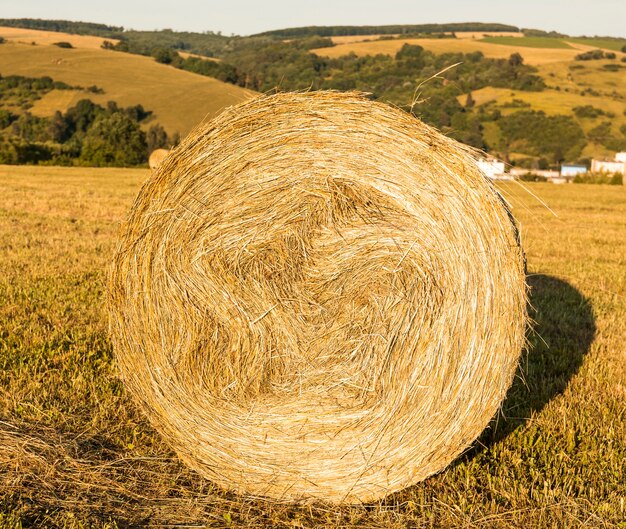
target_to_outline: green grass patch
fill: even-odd
[[[622,47],[626,46],[626,39],[612,38],[568,38],[567,41],[571,42],[599,48],[608,49],[616,51],[621,51]]]
[[[502,37],[485,37],[480,41],[496,44],[536,48],[555,48],[566,49],[573,47],[560,39],[548,37],[517,37],[506,36]]]

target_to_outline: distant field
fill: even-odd
[[[115,43],[118,39],[105,39],[100,37],[83,35],[78,35],[59,32],[37,30],[8,27],[0,27],[0,37],[3,37],[9,41],[18,43],[29,44],[34,43],[40,45],[51,45],[57,42],[69,42],[76,48],[100,49],[102,44],[106,40]]]
[[[612,95],[618,99],[626,99],[626,68],[622,67],[615,71],[609,71],[604,68],[608,65],[621,63],[606,61],[576,61],[568,63],[560,63],[546,64],[538,66],[538,71],[546,80],[547,84],[558,83],[563,88],[591,88],[597,91]]]
[[[5,75],[20,75],[32,77],[49,76],[53,79],[84,87],[95,85],[105,90],[103,94],[86,94],[82,92],[69,92],[51,91],[32,108],[33,113],[41,115],[51,114],[55,109],[63,110],[72,105],[79,99],[86,97],[101,104],[113,99],[121,106],[141,104],[148,110],[153,111],[153,120],[146,125],[159,122],[171,133],[177,132],[184,134],[206,117],[214,116],[225,107],[240,102],[253,95],[251,91],[207,77],[180,70],[158,63],[149,57],[99,49],[62,49],[55,46],[40,45],[36,46],[8,43],[0,46],[0,74]]]
[[[438,54],[447,53],[467,53],[480,50],[487,58],[507,58],[514,53],[520,53],[528,64],[535,65],[572,60],[580,51],[570,47],[562,48],[541,48],[513,45],[495,44],[481,40],[471,39],[394,39],[392,40],[380,40],[342,44],[333,47],[310,50],[320,56],[337,57],[353,53],[359,56],[380,54],[395,55],[404,44],[419,45],[430,51]],[[516,37],[509,37],[514,44],[523,39]]]
[[[486,37],[524,37],[524,34],[521,32],[455,32],[456,38],[461,39],[480,39]]]
[[[563,40],[568,42],[572,42],[596,48],[610,49],[616,51],[621,51],[624,46],[626,46],[626,39],[613,39],[591,38],[567,38]]]
[[[556,48],[571,49],[572,47],[565,42],[556,38],[540,37],[525,37],[521,38],[517,37],[501,36],[490,36],[482,39],[483,42],[502,45],[517,46],[536,48]]]
[[[528,259],[530,295],[537,332],[529,335],[530,346],[501,413],[472,449],[442,473],[374,505],[337,507],[329,504],[291,505],[241,497],[223,492],[185,467],[129,400],[119,378],[108,337],[104,301],[106,274],[118,228],[149,170],[0,166],[0,468],[0,528],[47,527],[110,529],[129,527],[295,528],[350,529],[461,527],[474,529],[561,528],[577,527],[619,529],[626,518],[626,485],[624,463],[626,459],[626,255],[626,188],[611,186],[528,184],[526,190],[515,183],[499,186],[521,224],[522,238]],[[555,217],[533,195],[545,201],[559,216]]]
[[[529,103],[534,110],[541,110],[549,114],[571,114],[574,107],[578,106],[591,105],[595,107],[615,114],[614,123],[626,123],[626,117],[623,113],[626,109],[626,101],[622,101],[605,98],[553,90],[546,90],[539,92],[520,91],[503,88],[486,87],[472,93],[477,106],[493,101],[501,105],[509,103],[515,99]],[[464,102],[464,96],[459,96],[459,102]],[[520,110],[511,108],[511,111]]]
[[[192,57],[216,62],[220,62],[220,58],[209,57],[179,50],[177,50],[177,52],[181,57],[186,58]]]

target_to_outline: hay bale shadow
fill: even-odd
[[[529,346],[523,355],[513,383],[498,414],[465,457],[470,457],[506,437],[519,427],[526,423],[532,415],[538,413],[554,398],[565,390],[570,380],[578,371],[593,342],[596,330],[595,319],[590,301],[575,288],[565,281],[549,275],[535,274],[526,277],[530,287],[529,314],[534,323],[527,336]]]

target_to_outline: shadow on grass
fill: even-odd
[[[489,428],[485,430],[474,447],[465,456],[470,457],[490,445],[503,439],[524,423],[533,415],[541,411],[546,404],[564,391],[570,379],[577,373],[594,339],[596,328],[591,304],[580,292],[565,281],[551,276],[538,274],[526,277],[530,288],[530,300],[529,315],[535,323],[526,335],[530,346],[524,353],[513,383],[507,394],[500,413],[492,421]]]

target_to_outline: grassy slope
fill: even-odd
[[[404,43],[417,44],[435,53],[482,51],[488,58],[506,58],[515,52],[520,53],[527,63],[536,66],[549,88],[542,92],[526,92],[488,87],[474,92],[473,96],[478,105],[493,102],[497,105],[505,104],[513,99],[520,99],[531,104],[530,109],[542,110],[549,114],[572,114],[575,106],[591,105],[615,114],[615,118],[611,119],[613,134],[620,138],[620,126],[626,123],[626,94],[623,89],[626,84],[626,68],[615,72],[606,71],[602,67],[606,64],[624,64],[616,61],[575,61],[574,57],[582,51],[592,49],[591,44],[599,45],[618,41],[586,39],[567,39],[576,41],[572,47],[558,39],[505,36],[477,39],[404,39],[348,43],[312,51],[320,54],[336,57],[351,52],[361,55],[381,53],[395,54]],[[605,147],[590,142],[581,155],[588,157],[613,155]],[[498,136],[498,129],[488,122],[485,126],[486,140],[493,146]],[[582,119],[581,124],[585,132],[609,118],[600,117],[596,119]],[[458,98],[463,105],[467,95],[461,93]],[[595,90],[596,95],[581,92],[589,89]],[[502,109],[504,114],[514,109]],[[618,59],[626,55],[618,53]],[[565,47],[556,47],[559,42]]]
[[[617,51],[621,51],[624,46],[626,46],[626,39],[621,39],[617,38],[613,39],[605,38],[566,38],[565,41],[568,42],[579,44],[595,48],[599,48],[609,50]]]
[[[360,56],[367,55],[374,55],[379,53],[391,55],[395,54],[405,43],[422,46],[426,49],[435,53],[450,53],[480,51],[488,58],[507,58],[513,53],[520,53],[528,64],[535,65],[553,62],[572,60],[580,51],[573,48],[540,48],[517,45],[523,39],[516,37],[510,37],[511,45],[494,44],[483,40],[471,39],[397,39],[350,43],[338,45],[333,47],[310,50],[321,56],[338,57],[352,52]]]
[[[153,111],[154,117],[152,123],[159,122],[171,133],[177,132],[185,134],[206,116],[213,116],[225,107],[241,101],[251,96],[253,92],[210,78],[183,71],[155,62],[152,58],[101,49],[61,49],[55,46],[34,46],[9,43],[0,46],[0,74],[5,75],[14,74],[35,77],[46,75],[72,85],[88,86],[95,85],[104,89],[104,94],[86,94],[82,91],[64,95],[53,91],[37,103],[32,113],[49,115],[55,109],[63,110],[86,96],[99,104],[113,99],[122,106],[141,104],[147,109]]]
[[[529,191],[540,196],[560,215],[556,218],[517,184],[502,187],[522,225],[539,338],[531,335],[531,350],[522,362],[526,374],[517,379],[504,406],[504,412],[472,450],[443,473],[375,505],[337,508],[331,505],[291,506],[237,497],[218,490],[181,465],[128,400],[116,374],[103,307],[104,282],[118,224],[148,171],[136,170],[22,167],[0,167],[0,249],[0,457],[0,528],[5,529],[31,525],[75,528],[88,526],[109,528],[144,525],[198,525],[210,527],[320,527],[375,528],[434,527],[511,528],[617,527],[625,518],[626,398],[626,285],[624,248],[626,244],[626,190],[620,187],[529,185]]]
[[[614,114],[613,118],[602,116],[593,119],[587,118],[576,118],[585,132],[605,121],[609,121],[612,126],[612,133],[617,137],[623,135],[619,128],[626,124],[626,101],[623,87],[626,86],[626,68],[613,72],[604,70],[602,66],[612,61],[601,61],[579,62],[567,63],[552,63],[539,66],[539,73],[546,81],[550,88],[540,92],[528,92],[489,87],[473,92],[477,106],[494,102],[504,114],[526,109],[501,107],[515,99],[531,104],[528,109],[541,110],[551,115],[558,114],[574,115],[573,107],[589,105]],[[589,142],[582,154],[585,157],[612,157],[613,153],[609,152],[604,146]],[[492,146],[497,135],[490,122],[486,127],[486,137]],[[580,92],[590,88],[596,91],[597,95]],[[461,94],[457,99],[463,104],[467,96]],[[582,68],[571,69],[572,64]],[[557,86],[562,89],[556,91]]]
[[[60,32],[37,30],[1,26],[0,29],[0,36],[11,42],[29,44],[34,43],[42,45],[50,45],[59,42],[69,42],[76,48],[100,49],[102,44],[106,40],[115,43],[118,39],[107,39],[100,37],[84,35],[79,35]]]

